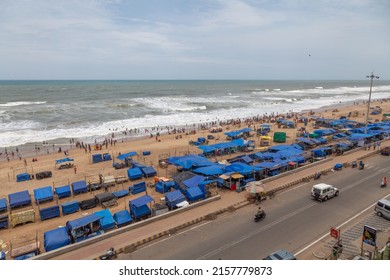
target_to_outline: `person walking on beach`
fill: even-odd
[[[77,172],[77,168],[78,167],[74,166],[74,171],[75,175]]]

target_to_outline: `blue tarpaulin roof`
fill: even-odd
[[[165,200],[167,205],[171,207],[173,207],[177,205],[177,204],[182,202],[186,200],[184,195],[182,194],[180,190],[174,190],[174,191],[166,193],[165,196]]]
[[[194,155],[190,155],[178,157],[172,157],[168,158],[168,162],[177,166],[180,166],[185,169],[190,169],[196,167],[209,166],[215,164],[206,158]]]
[[[101,210],[94,213],[101,217],[100,223],[103,230],[107,230],[115,227],[116,225],[115,221],[111,213],[108,209],[105,209]]]
[[[68,234],[67,229],[66,227],[61,227],[53,230],[48,231],[44,233],[44,247],[46,252],[48,252],[62,247],[70,244],[71,242],[70,238]]]
[[[31,204],[31,198],[29,193],[28,190],[23,191],[14,193],[8,195],[8,200],[11,208],[27,205]]]
[[[0,211],[8,210],[7,209],[7,203],[6,198],[2,198],[1,200],[0,198]]]
[[[80,180],[82,181],[77,181],[72,183],[72,189],[74,194],[83,193],[83,192],[87,192],[87,185],[85,180]]]
[[[199,183],[205,180],[206,180],[206,178],[202,176],[198,175],[196,175],[189,179],[182,182],[185,186],[190,187],[188,188],[198,186]]]
[[[351,134],[348,138],[349,140],[353,140],[354,141],[363,139],[372,137],[373,136],[369,134],[359,133],[353,133],[355,134]]]
[[[145,196],[142,196],[136,199],[129,201],[131,205],[135,207],[139,207],[147,204],[155,200],[150,196],[148,195],[143,195]]]
[[[128,153],[119,155],[118,157],[117,155],[117,159],[122,160],[122,161],[129,157],[131,157],[138,154],[136,153],[138,152],[130,152]]]
[[[205,194],[203,193],[199,187],[194,187],[190,188],[187,188],[185,192],[187,197],[189,201],[193,201],[206,198],[205,197]]]
[[[64,186],[57,187],[55,188],[55,192],[59,198],[67,197],[71,195],[71,193],[70,186],[68,185]]]
[[[72,230],[78,228],[83,227],[89,224],[99,220],[101,219],[100,216],[94,213],[74,220],[73,221],[69,221],[66,223],[66,227],[70,230]]]
[[[253,165],[256,166],[272,170],[272,169],[276,169],[281,167],[281,165],[277,163],[273,162],[263,162]]]
[[[52,186],[45,186],[47,187],[37,188],[39,189],[34,189],[34,193],[35,201],[38,203],[44,201],[52,200],[53,198],[53,191]]]
[[[120,227],[124,225],[128,224],[132,222],[132,219],[128,211],[127,210],[124,210],[114,213],[113,217],[115,220],[119,228]]]
[[[70,158],[62,158],[64,159],[60,159],[56,160],[56,164],[58,164],[66,162],[74,161],[74,159]]]
[[[137,179],[142,177],[143,175],[143,174],[140,168],[139,167],[135,167],[133,168],[129,168],[127,172],[128,173],[128,177],[131,179]]]
[[[223,174],[224,172],[225,165],[221,165],[217,164],[216,165],[212,165],[204,167],[200,167],[193,170],[194,173],[200,174],[208,176],[217,175]]]
[[[232,164],[227,166],[226,165],[225,172],[237,172],[243,175],[250,173],[251,173],[254,171],[259,170],[256,167],[248,165],[244,163],[237,162]]]

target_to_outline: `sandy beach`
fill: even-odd
[[[43,252],[43,232],[65,225],[67,221],[72,220],[101,209],[100,205],[95,208],[43,221],[40,221],[38,208],[35,203],[33,189],[49,186],[56,187],[66,185],[72,182],[83,180],[94,182],[98,180],[99,174],[110,175],[117,177],[127,177],[126,169],[115,170],[112,166],[112,161],[108,161],[92,164],[92,153],[109,153],[114,160],[119,154],[135,151],[138,155],[133,157],[134,160],[146,165],[153,166],[156,170],[159,177],[170,177],[178,171],[173,165],[163,169],[158,166],[159,158],[170,156],[179,156],[187,154],[198,154],[202,151],[195,146],[189,145],[189,141],[195,141],[199,137],[206,137],[210,134],[208,129],[197,129],[195,134],[182,133],[170,134],[163,134],[157,137],[151,137],[126,141],[119,140],[115,143],[104,146],[99,150],[86,151],[81,148],[62,147],[62,151],[57,153],[59,146],[49,146],[38,151],[32,147],[30,151],[26,151],[20,160],[16,155],[8,161],[2,156],[0,163],[0,198],[8,198],[8,194],[28,190],[32,199],[32,205],[11,211],[15,212],[35,208],[35,222],[6,229],[0,229],[0,240],[3,250],[8,251],[10,247],[29,239],[37,237],[41,242],[41,252]],[[340,104],[336,106],[316,110],[315,115],[330,118],[338,119],[342,116],[346,116],[351,112],[357,112],[349,118],[364,123],[366,119],[367,104]],[[257,128],[261,122],[244,123],[223,125],[223,132],[213,133],[217,140],[210,140],[210,144],[228,141],[223,133],[229,131],[233,131],[245,127]],[[43,171],[51,171],[53,176],[47,179],[16,182],[16,175],[25,172],[32,174]],[[270,135],[272,137],[274,132],[283,131],[287,133],[287,145],[295,142],[297,128],[291,129],[279,128],[273,123]],[[73,158],[77,169],[72,168],[59,170],[55,165],[55,161],[65,157]],[[128,196],[119,200],[118,206],[109,208],[112,213],[128,208],[128,201],[143,194]],[[371,107],[379,106],[384,114],[390,112],[390,100],[371,101]],[[152,182],[154,178],[143,179],[119,184],[109,190],[114,191],[125,189],[134,184],[141,181]],[[58,201],[58,205],[68,201],[92,198],[96,193],[90,192],[72,197],[65,198]],[[147,188],[148,192],[156,201],[160,201],[161,194],[155,192],[153,188]],[[382,120],[382,115],[369,115],[369,121],[373,122]],[[309,132],[314,130],[314,122],[309,122],[305,129]],[[56,205],[56,200],[42,204],[42,207]],[[309,112],[295,113],[299,116],[304,115],[309,117]],[[255,140],[257,148],[260,140],[255,136],[250,140]],[[143,151],[150,151],[151,155],[143,156]],[[217,160],[223,160],[229,156],[218,156]],[[64,155],[63,150],[68,150],[68,156]],[[298,128],[305,125],[302,123],[297,123]],[[38,160],[33,162],[33,158]]]

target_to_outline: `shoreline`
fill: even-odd
[[[46,154],[57,153],[60,147],[62,151],[67,150],[78,149],[76,143],[83,143],[86,145],[104,144],[104,141],[116,141],[116,143],[126,143],[156,137],[161,137],[165,135],[180,135],[182,136],[194,131],[198,133],[202,131],[208,131],[209,128],[213,126],[220,126],[227,130],[225,128],[229,126],[228,122],[239,121],[245,124],[250,121],[256,124],[261,124],[261,121],[254,121],[255,118],[261,118],[270,117],[266,114],[261,115],[259,114],[255,117],[248,116],[243,118],[224,120],[218,120],[210,122],[200,123],[192,123],[186,126],[170,126],[170,128],[164,127],[144,128],[144,133],[127,136],[127,133],[131,134],[130,132],[120,131],[114,131],[106,135],[94,135],[95,141],[86,142],[86,138],[90,138],[92,137],[78,138],[71,137],[67,138],[58,138],[41,142],[32,142],[16,146],[0,147],[0,161],[7,161],[6,150],[10,155],[10,161],[15,160],[28,158]],[[324,106],[317,109],[302,110],[298,112],[290,112],[296,116],[308,115],[311,112],[324,114],[333,109],[348,108],[354,109],[354,106],[366,106],[366,102],[354,102],[349,101],[336,104]],[[377,103],[381,104],[390,102],[390,98],[386,99],[371,100],[371,104]],[[290,113],[284,113],[282,114],[275,115],[275,117],[284,117]],[[120,134],[120,137],[110,137],[114,134]],[[170,129],[176,130],[181,132],[170,132]],[[96,139],[105,139],[100,141]],[[12,157],[12,151],[14,154]]]

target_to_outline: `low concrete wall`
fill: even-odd
[[[168,212],[161,215],[156,216],[134,223],[124,227],[119,228],[86,240],[72,244],[66,246],[49,252],[44,253],[30,259],[40,260],[49,259],[57,256],[89,245],[103,240],[111,237],[143,226],[152,223],[157,220],[161,220],[166,218],[192,209],[215,201],[221,199],[221,195],[217,195],[212,197],[189,205],[189,206],[171,211]]]

